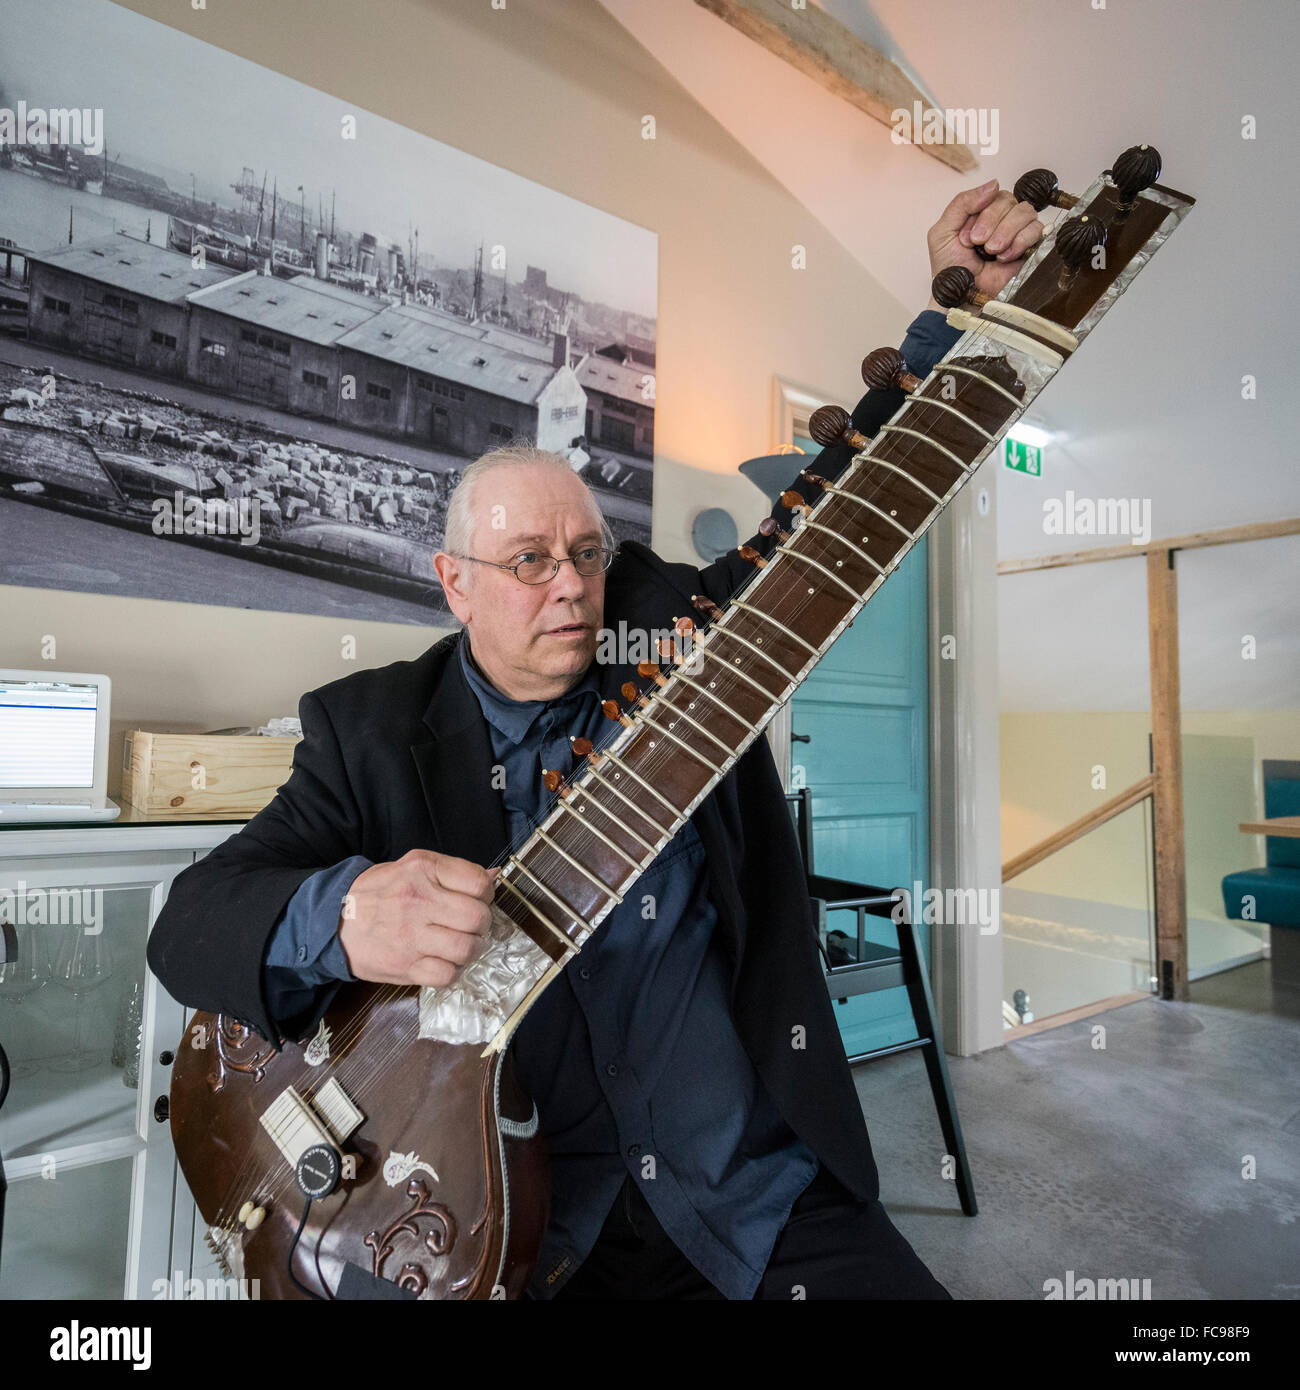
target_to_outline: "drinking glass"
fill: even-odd
[[[79,1071],[95,1066],[98,1054],[87,1048],[83,1040],[86,1010],[84,1001],[113,975],[114,964],[104,928],[92,934],[77,922],[65,927],[53,968],[53,981],[72,993],[76,1006],[73,1052],[51,1064],[58,1071]]]

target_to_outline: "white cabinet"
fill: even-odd
[[[13,1070],[9,1094],[0,1112],[0,1151],[8,1184],[0,1258],[0,1299],[89,1298],[155,1298],[158,1280],[206,1276],[195,1266],[193,1206],[176,1164],[165,1114],[172,1052],[179,1044],[187,1011],[167,994],[145,965],[146,940],[175,876],[240,827],[239,823],[175,824],[130,817],[124,823],[60,828],[7,828],[0,832],[0,922],[8,921],[20,947],[17,963],[0,968],[0,1038]]]

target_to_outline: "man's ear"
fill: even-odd
[[[456,618],[463,623],[468,622],[471,616],[468,589],[468,568],[453,555],[441,551],[434,555],[433,564],[436,576],[443,589],[449,607]]]

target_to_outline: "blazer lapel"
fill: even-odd
[[[492,864],[508,843],[507,823],[499,791],[492,787],[492,754],[487,725],[473,692],[464,678],[457,643],[444,664],[440,679],[422,720],[432,734],[431,740],[410,746],[435,832],[437,851],[487,866]]]

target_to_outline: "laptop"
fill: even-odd
[[[109,821],[118,817],[121,808],[107,799],[107,759],[111,681],[106,675],[0,669],[0,825],[17,823]]]

